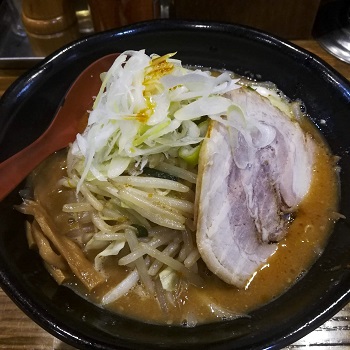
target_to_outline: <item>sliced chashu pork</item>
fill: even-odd
[[[227,283],[243,288],[253,275],[277,249],[276,242],[283,238],[286,234],[291,214],[296,208],[308,191],[311,183],[314,151],[314,143],[310,136],[304,132],[296,121],[292,121],[288,116],[272,105],[268,99],[249,89],[243,88],[231,92],[230,97],[242,113],[231,120],[231,126],[217,121],[212,121],[207,136],[202,145],[199,163],[199,174],[196,193],[197,223],[197,245],[202,258],[210,270]]]

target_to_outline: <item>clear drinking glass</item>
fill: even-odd
[[[11,30],[17,35],[25,37],[26,35],[21,19],[21,11],[22,1],[20,0],[5,0],[7,4],[8,8],[10,17],[11,15]]]

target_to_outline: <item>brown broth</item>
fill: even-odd
[[[331,233],[334,222],[334,214],[337,210],[338,192],[338,182],[334,159],[320,137],[315,135],[317,142],[316,161],[313,171],[314,175],[313,180],[309,193],[300,205],[295,219],[292,223],[286,238],[279,242],[277,251],[269,258],[267,262],[256,274],[245,289],[239,289],[223,282],[202,266],[204,272],[205,284],[204,288],[197,288],[188,284],[178,295],[174,304],[168,303],[169,309],[167,313],[162,312],[155,298],[147,296],[139,284],[132,292],[107,307],[112,311],[151,323],[182,324],[191,323],[194,314],[198,322],[210,322],[234,315],[243,315],[271,301],[289,289],[310,267],[323,250]],[[33,180],[33,185],[41,202],[52,215],[62,234],[69,231],[74,223],[69,220],[69,214],[62,214],[61,207],[66,202],[71,201],[72,191],[56,187],[57,182],[65,173],[65,153],[61,152],[53,156],[34,173]],[[113,276],[104,285],[89,294],[80,287],[78,282],[73,279],[68,286],[94,303],[98,304],[105,293],[126,275],[126,270],[118,265],[114,258],[109,258],[105,267],[107,274]],[[314,134],[317,133],[310,122],[306,122],[305,129]],[[212,310],[215,306],[222,310],[221,316]]]

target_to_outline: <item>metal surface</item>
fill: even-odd
[[[350,1],[334,1],[320,8],[320,10],[315,22],[314,31],[314,36],[321,46],[330,53],[346,63],[350,63]]]
[[[349,28],[342,28],[337,31],[326,34],[318,39],[319,44],[326,50],[330,53],[345,62],[350,63],[350,25]]]

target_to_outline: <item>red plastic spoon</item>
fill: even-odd
[[[112,54],[103,57],[94,62],[85,69],[78,77],[72,85],[67,93],[63,104],[58,111],[52,122],[46,131],[34,142],[16,154],[6,160],[0,164],[0,201],[6,197],[33,169],[52,153],[68,146],[70,142],[74,141],[77,133],[82,131],[83,121],[86,116],[87,111],[91,108],[93,101],[93,96],[96,96],[101,85],[100,74],[108,70],[118,55],[119,54]]]

